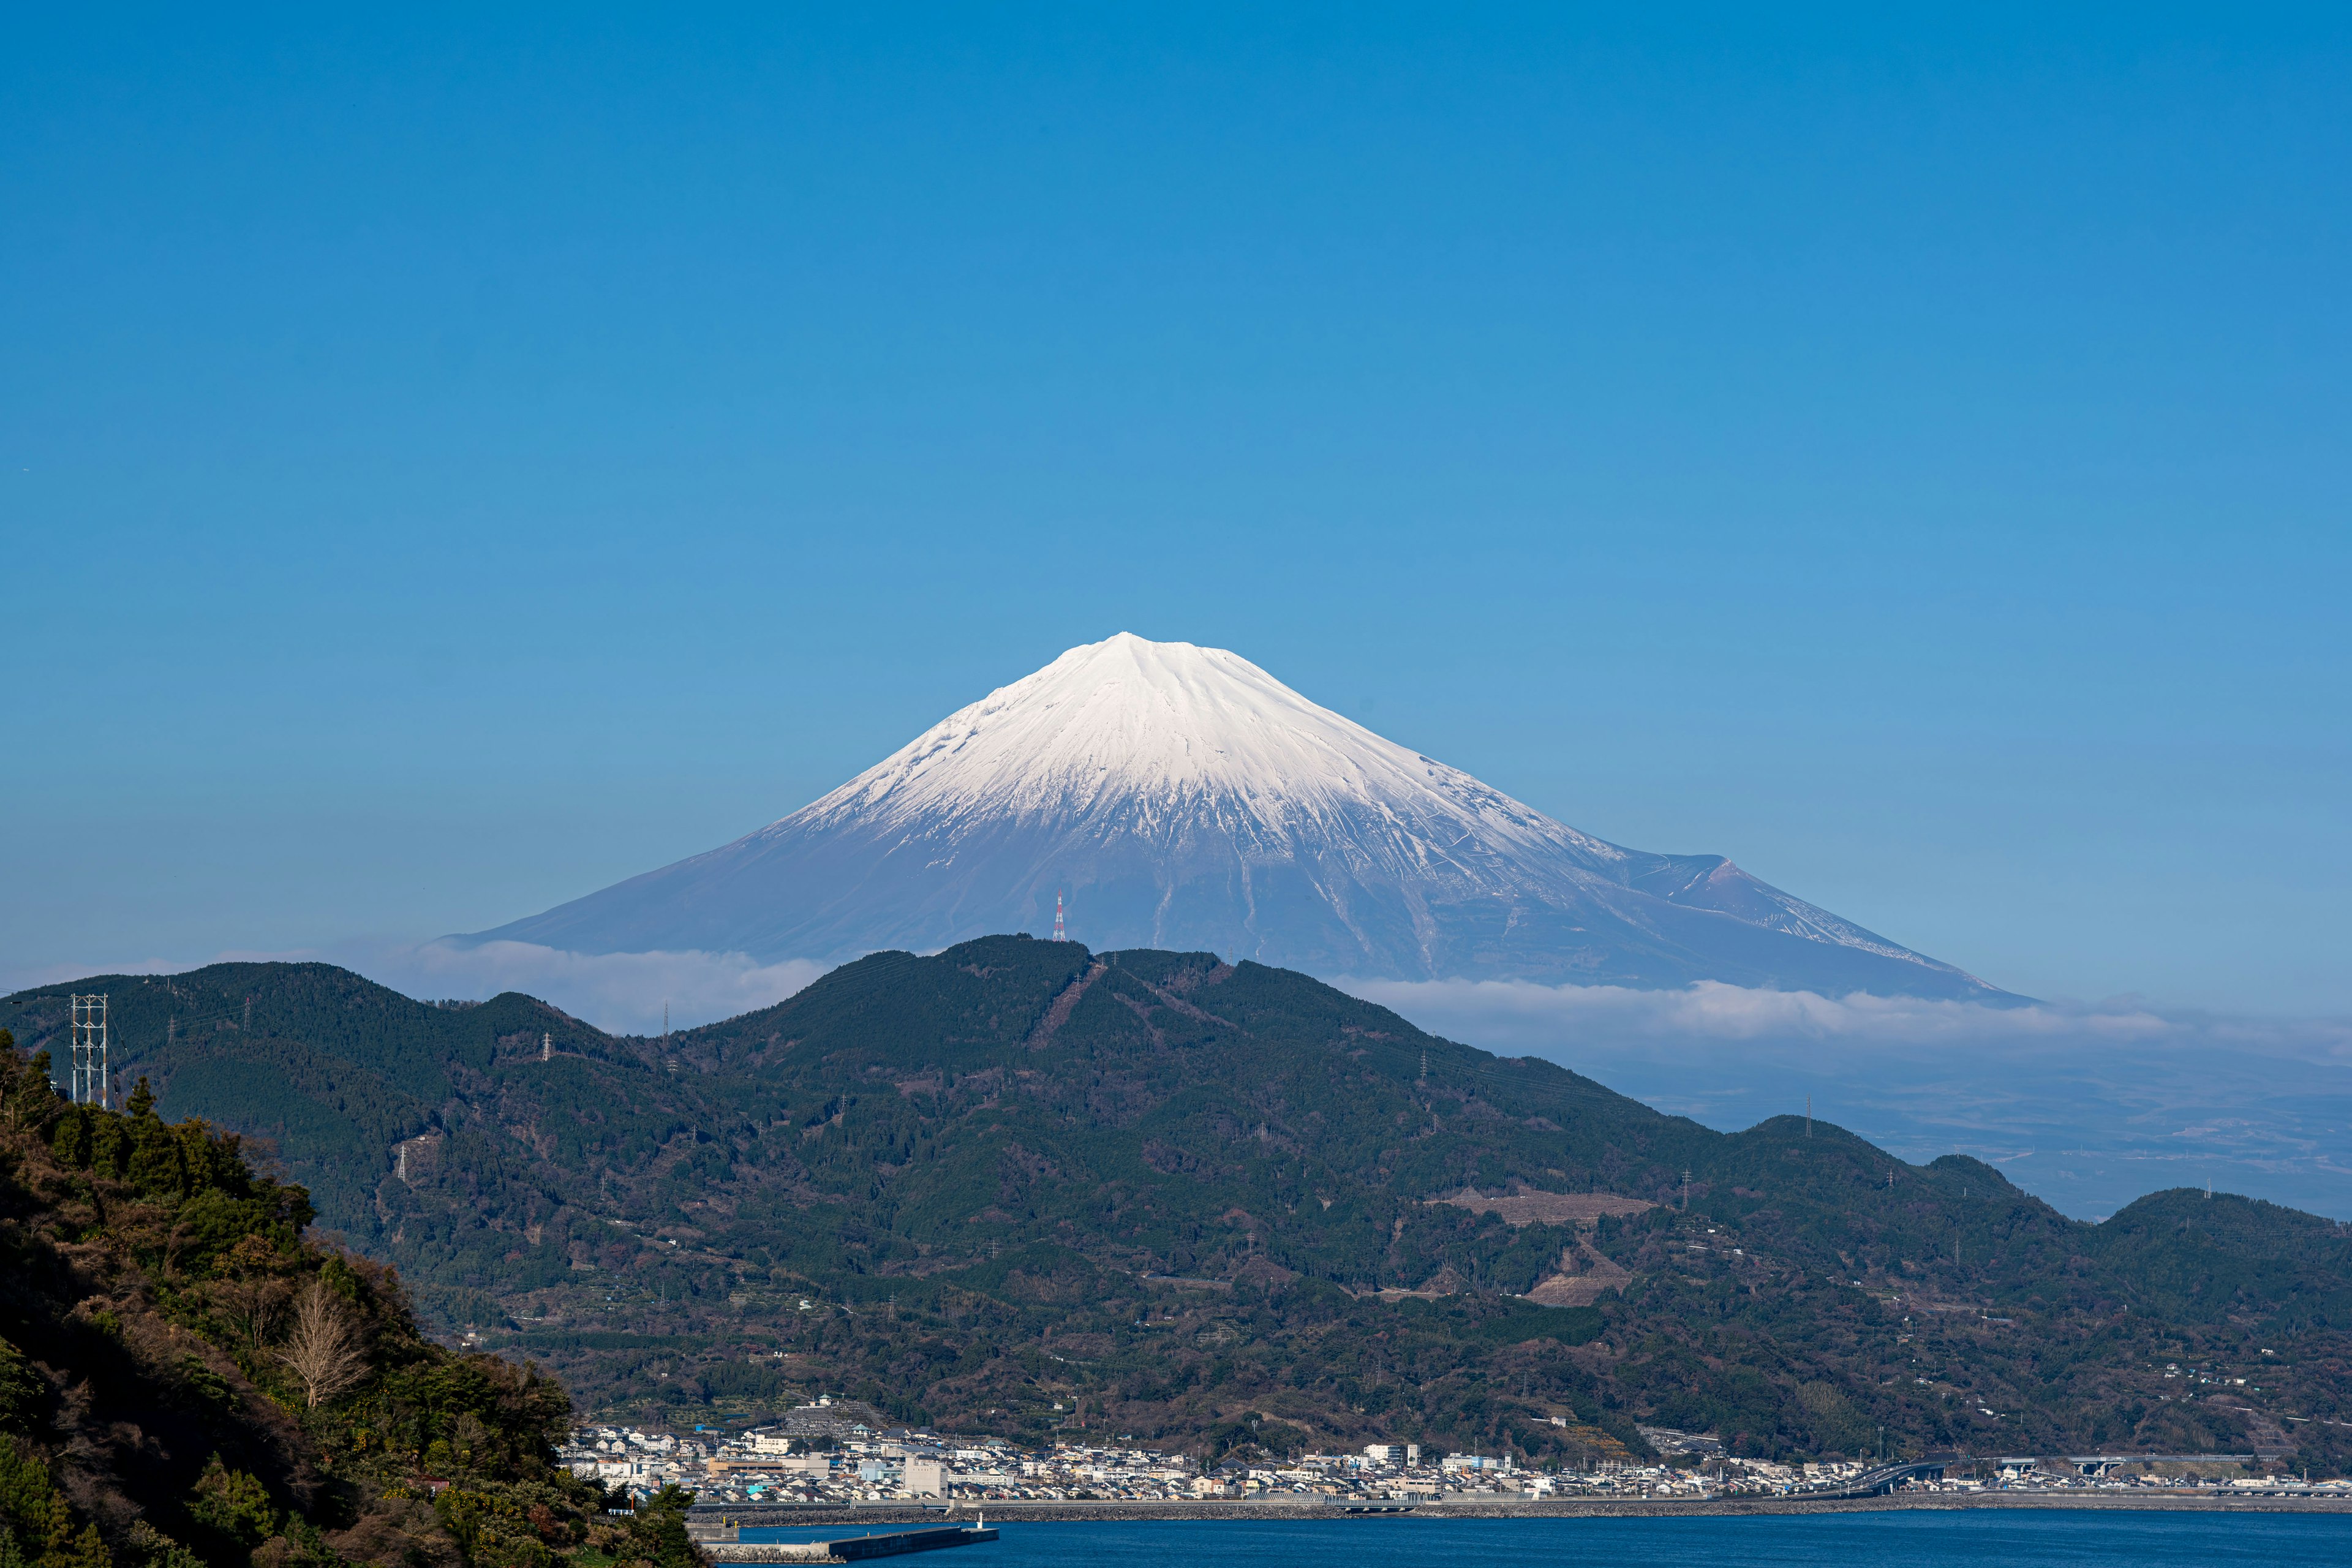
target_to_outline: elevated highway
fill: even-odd
[[[1808,1489],[1798,1495],[1824,1500],[1857,1499],[1885,1495],[1908,1480],[1917,1479],[1941,1479],[1950,1465],[1966,1462],[1958,1456],[1946,1455],[1913,1461],[1884,1465],[1866,1471],[1842,1484],[1819,1489]]]

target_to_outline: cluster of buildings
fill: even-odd
[[[1601,1462],[1589,1471],[1531,1470],[1507,1456],[1427,1452],[1413,1444],[1372,1444],[1355,1453],[1309,1454],[1288,1463],[1227,1461],[1205,1471],[1190,1457],[1125,1447],[1064,1442],[1030,1452],[997,1439],[976,1441],[908,1429],[885,1431],[834,1415],[829,1400],[794,1411],[782,1426],[732,1434],[703,1429],[680,1434],[608,1426],[580,1429],[561,1457],[571,1468],[619,1492],[646,1497],[669,1483],[693,1489],[704,1502],[753,1506],[844,1504],[919,1500],[1168,1501],[1194,1500],[1515,1500],[1574,1494],[1664,1496],[1789,1489],[1805,1479],[1792,1468],[1743,1460],[1717,1461],[1707,1478],[1667,1466]]]
[[[671,1434],[648,1432],[631,1427],[603,1426],[574,1430],[571,1441],[559,1451],[559,1460],[578,1476],[601,1482],[614,1492],[646,1497],[672,1483],[693,1489],[702,1484],[709,1451],[717,1446],[698,1436],[680,1438]]]
[[[1223,1467],[1212,1475],[1232,1477],[1227,1495],[1307,1500],[1321,1497],[1336,1501],[1530,1501],[1572,1495],[1612,1496],[1716,1495],[1726,1489],[1723,1483],[1665,1466],[1598,1459],[1590,1469],[1538,1469],[1522,1466],[1511,1456],[1492,1457],[1468,1453],[1423,1453],[1416,1445],[1373,1445],[1351,1455],[1308,1455],[1292,1465]]]
[[[626,1427],[599,1426],[579,1430],[560,1457],[575,1473],[641,1498],[670,1483],[694,1489],[701,1501],[751,1505],[837,1504],[957,1499],[1178,1498],[1196,1496],[1197,1468],[1185,1458],[1129,1448],[1064,1445],[1032,1453],[994,1439],[978,1443],[916,1430],[798,1435],[770,1428],[740,1433],[656,1434]]]
[[[644,1498],[670,1483],[692,1489],[704,1503],[771,1506],[940,1501],[1129,1502],[1237,1500],[1356,1502],[1533,1501],[1582,1497],[1671,1499],[1796,1493],[1852,1484],[1872,1468],[1860,1462],[1796,1465],[1712,1455],[1686,1455],[1681,1466],[1595,1459],[1590,1468],[1535,1469],[1505,1457],[1426,1451],[1412,1444],[1372,1444],[1355,1453],[1310,1454],[1288,1462],[1229,1460],[1204,1470],[1192,1458],[1124,1447],[1063,1442],[1030,1452],[996,1438],[976,1441],[909,1429],[886,1430],[839,1414],[827,1401],[794,1411],[781,1426],[732,1434],[700,1428],[683,1434],[608,1426],[579,1429],[561,1457],[572,1470],[617,1492]],[[2048,1468],[2037,1460],[1979,1460],[1962,1474],[1906,1478],[1905,1489],[1962,1491],[2199,1484],[2193,1479]],[[2277,1480],[2241,1480],[2233,1489],[2277,1487]],[[2352,1482],[2334,1482],[2310,1490],[2352,1490]]]

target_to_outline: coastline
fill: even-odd
[[[1739,1497],[1711,1499],[1577,1499],[1521,1502],[1443,1502],[1350,1513],[1345,1505],[1301,1500],[1166,1501],[1038,1501],[1011,1500],[927,1505],[900,1502],[799,1508],[697,1506],[693,1512],[698,1542],[719,1561],[756,1562],[757,1544],[714,1542],[701,1532],[721,1521],[749,1528],[810,1528],[965,1522],[982,1516],[1002,1523],[1128,1521],[1576,1518],[1580,1517],[1780,1516],[1857,1512],[1999,1510],[2231,1513],[2352,1514],[2352,1497],[2319,1498],[2006,1491],[2002,1492],[1896,1495],[1843,1500],[1790,1497]]]

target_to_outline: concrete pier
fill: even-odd
[[[999,1532],[993,1528],[950,1526],[841,1537],[827,1541],[784,1543],[743,1542],[737,1539],[706,1542],[703,1549],[716,1563],[845,1563],[981,1543],[996,1540]]]

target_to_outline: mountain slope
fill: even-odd
[[[627,1534],[602,1518],[603,1495],[551,1463],[570,1412],[562,1391],[539,1373],[488,1355],[455,1355],[420,1335],[389,1272],[303,1237],[311,1209],[304,1191],[255,1173],[238,1142],[193,1121],[166,1124],[140,1089],[118,1112],[65,1106],[46,1079],[47,1059],[0,1049],[0,1560],[46,1568],[293,1568],[364,1563],[394,1568],[549,1568],[608,1564]],[[691,1568],[688,1552],[663,1568]]]
[[[222,963],[178,975],[102,975],[0,1000],[0,1025],[63,1064],[68,1047],[66,997],[75,990],[108,995],[117,1089],[143,1076],[172,1111],[236,1130],[275,1156],[314,1201],[322,1224],[362,1249],[403,1264],[422,1309],[442,1323],[497,1311],[487,1300],[450,1282],[446,1268],[414,1266],[478,1228],[465,1212],[422,1213],[396,1168],[463,1170],[467,1191],[499,1183],[512,1160],[510,1135],[474,1107],[495,1104],[502,1079],[522,1065],[538,1079],[567,1084],[582,1105],[598,1108],[592,1131],[571,1131],[559,1142],[560,1157],[630,1163],[666,1144],[706,1112],[653,1068],[654,1054],[645,1043],[615,1040],[539,1001],[511,993],[478,1005],[419,1003],[348,972],[320,963]]]
[[[1627,849],[1571,829],[1457,770],[1399,746],[1309,701],[1234,653],[1120,636],[1085,647],[953,714],[876,766],[777,823],[729,845],[468,940],[515,940],[588,952],[692,949],[837,962],[877,949],[933,950],[992,930],[1045,927],[1057,893],[1067,893],[1078,929],[1097,946],[1198,949],[1333,975],[1413,979],[1462,976],[1670,986],[1704,979],[1746,985],[1957,997],[1998,996],[1983,983],[1757,880],[1720,857],[1657,855]]]
[[[710,1418],[835,1392],[960,1429],[1040,1434],[1064,1420],[1217,1447],[1271,1417],[1303,1443],[1392,1436],[1539,1455],[1606,1443],[1639,1449],[1634,1420],[1745,1436],[1748,1452],[1851,1453],[1875,1426],[1913,1446],[2078,1452],[2077,1445],[2242,1451],[2286,1418],[2302,1461],[2335,1463],[2352,1406],[2352,1235],[2329,1222],[2229,1197],[2158,1194],[2097,1227],[2067,1220],[1970,1159],[1911,1166],[1830,1125],[1781,1117],[1728,1136],[1653,1110],[1558,1066],[1472,1050],[1299,974],[1199,953],[1119,952],[997,936],[929,957],[884,952],[843,967],[780,1005],[661,1040],[614,1040],[567,1021],[522,1033],[515,1021],[562,1017],[520,996],[444,1016],[489,1015],[478,1065],[458,1064],[425,1133],[358,1172],[340,1222],[441,1311],[555,1366],[588,1404]],[[236,973],[289,1039],[343,1029],[339,988],[278,965],[319,1020],[269,1012],[272,965]],[[79,984],[0,1000],[0,1023],[49,1039]],[[2235,1368],[2251,1381],[2181,1401],[2165,1361]],[[128,1045],[161,1074],[184,1045],[157,1026]]]

